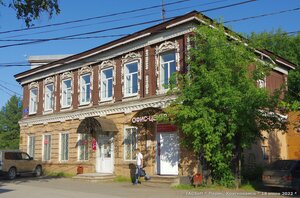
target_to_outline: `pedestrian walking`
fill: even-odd
[[[143,168],[143,156],[140,151],[141,150],[137,148],[136,150],[135,148],[136,158],[136,167],[135,178],[135,182],[133,184],[135,185],[139,183],[139,180],[138,180],[140,176],[141,169]]]

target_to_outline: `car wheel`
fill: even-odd
[[[34,174],[37,178],[38,177],[42,175],[42,167],[41,166],[37,166],[35,169]]]
[[[13,167],[9,169],[8,174],[8,179],[11,180],[15,179],[17,175],[17,171],[16,168]]]

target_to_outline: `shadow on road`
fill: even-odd
[[[0,187],[7,183],[20,184],[29,182],[33,181],[44,182],[49,182],[51,179],[51,181],[62,178],[60,177],[49,176],[45,176],[35,177],[31,175],[33,174],[21,174],[23,175],[19,176],[13,180],[10,180],[8,179],[4,176],[0,176]],[[1,190],[0,192],[1,194]]]

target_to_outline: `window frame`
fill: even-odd
[[[123,149],[124,151],[123,156],[123,160],[125,161],[129,161],[129,162],[137,160],[135,159],[135,155],[133,151],[133,150],[132,146],[133,148],[132,142],[130,143],[131,147],[130,150],[131,148],[131,157],[130,159],[126,159],[126,146],[127,144],[125,143],[125,139],[127,136],[126,137],[127,133],[127,129],[131,129],[131,134],[129,135],[132,135],[132,129],[135,129],[136,130],[135,141],[136,139],[135,145],[135,149],[137,148],[138,144],[138,129],[137,127],[129,126],[125,126],[124,129],[124,135],[123,139],[124,141],[124,145]]]
[[[113,99],[114,91],[114,67],[109,67],[101,69],[100,74],[100,100],[103,101],[109,101]],[[112,76],[109,78],[105,78],[107,84],[110,79],[112,80],[112,96],[110,97],[103,97],[103,80],[104,82],[103,77],[104,71],[108,71],[106,70],[112,70]],[[106,95],[108,95],[108,88],[107,91]]]
[[[72,78],[65,78],[67,79],[63,79],[61,85],[62,83],[62,86],[61,91],[62,89],[61,95],[62,99],[61,97],[61,107],[64,108],[69,108],[72,104]],[[70,88],[65,88],[65,86],[64,86],[66,81],[70,81]],[[70,91],[70,104],[67,104],[68,100],[68,91]],[[64,104],[64,101],[66,101],[66,104]],[[66,91],[66,93],[63,92]]]
[[[35,135],[28,135],[27,142],[27,153],[28,153],[30,157],[35,158]]]
[[[133,60],[135,61],[132,61],[124,63],[124,97],[128,97],[137,96],[139,91],[139,64],[140,64],[138,60]],[[126,72],[127,68],[127,65],[134,64],[132,63],[136,63],[137,65],[137,71],[132,73],[127,74]],[[132,79],[133,74],[136,74],[137,76],[137,91],[136,93],[132,93],[132,88],[133,86],[132,87],[133,80],[132,82],[133,77]],[[127,93],[127,80],[126,78],[129,74],[131,77],[131,84],[130,82],[131,86],[131,93]]]
[[[80,103],[78,104],[82,105],[85,105],[90,104],[91,100],[92,84],[92,82],[91,73],[88,73],[80,75],[80,86],[79,91],[80,89],[80,95],[79,93],[80,97],[79,97],[80,99]],[[89,101],[82,101],[83,97],[84,95],[86,100],[87,93],[87,89],[86,88],[88,84],[89,86]],[[90,82],[88,83],[83,84],[83,77],[86,77],[84,76],[89,76],[89,78]],[[83,96],[84,91],[83,93],[83,86],[84,84],[86,91],[85,89],[85,93]]]
[[[166,51],[160,53],[159,56],[159,89],[163,91],[165,91],[169,90],[169,88],[165,88],[163,82],[164,84],[164,78],[161,78],[164,76],[162,76],[164,72],[163,71],[163,65],[167,64],[168,66],[168,84],[166,85],[170,85],[169,84],[170,79],[174,72],[171,75],[170,71],[171,63],[174,63],[175,68],[175,72],[177,72],[177,70],[176,63],[177,65],[176,56],[176,50],[174,49]],[[168,54],[172,54],[170,53],[174,54],[174,60],[172,61],[163,62],[163,60],[162,56]]]
[[[45,92],[44,95],[44,111],[53,111],[54,103],[54,83],[48,83],[50,84],[46,84],[44,87]],[[52,86],[52,90],[53,91],[49,91],[48,87],[51,86]],[[48,93],[50,92],[50,94]],[[50,97],[48,96],[50,95]],[[51,108],[48,108],[49,107]]]
[[[59,161],[62,162],[66,162],[68,161],[70,156],[69,155],[70,151],[69,153],[69,146],[70,134],[67,132],[62,132],[61,134],[60,132],[59,139]],[[67,147],[66,145],[67,155],[67,159],[63,159],[62,152],[63,152],[62,147],[63,149],[63,145],[62,138],[63,140],[62,136],[64,135],[67,135],[68,136]]]
[[[38,88],[36,87],[32,88],[29,91],[29,115],[34,114],[38,113],[37,112],[38,104]],[[34,98],[33,95],[32,96],[34,90],[36,90],[35,100],[34,103],[32,99]]]
[[[84,148],[83,145],[79,144],[78,147],[77,151],[78,153],[77,160],[80,161],[89,161],[90,157],[89,150],[90,143],[89,145],[89,136],[90,138],[89,134],[82,134],[78,134],[78,142],[84,140],[81,138],[85,135],[87,136],[87,139],[83,139],[87,141],[87,145],[85,146],[84,144]],[[83,147],[84,149],[86,151],[83,151],[84,153],[83,159],[81,159],[81,155],[82,149]]]
[[[52,149],[52,135],[50,134],[43,134],[42,145],[42,161],[46,162],[51,161],[51,157],[52,151],[51,153]],[[46,144],[50,146],[49,147],[47,150],[49,153],[50,154],[46,154],[49,155],[49,159],[45,159],[45,149],[46,151],[45,147],[46,143],[45,145],[45,138],[46,140],[45,136],[49,136],[50,138],[50,142],[48,139],[48,144]]]

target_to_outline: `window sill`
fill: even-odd
[[[112,101],[113,98],[112,97],[110,98],[102,98],[101,97],[100,102],[108,102]]]
[[[33,115],[37,114],[37,112],[29,112],[28,115]]]
[[[88,102],[80,103],[79,106],[87,106],[92,103],[91,102],[91,101]]]

